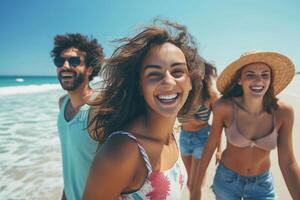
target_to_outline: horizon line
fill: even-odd
[[[29,77],[37,76],[44,77],[57,77],[57,75],[27,75],[29,74],[25,75],[19,75],[21,74],[17,75],[13,74],[3,75],[0,74],[0,77],[16,77],[16,76]],[[300,74],[300,71],[296,71],[295,74],[297,74],[295,75]]]

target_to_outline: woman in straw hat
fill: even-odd
[[[145,27],[136,36],[120,40],[121,44],[115,51],[104,67],[104,77],[107,82],[107,86],[95,104],[99,111],[95,118],[96,127],[100,138],[104,137],[105,142],[96,156],[91,168],[87,182],[83,199],[101,200],[120,199],[166,199],[175,200],[180,198],[187,180],[187,174],[179,152],[178,146],[173,133],[173,129],[177,116],[183,116],[190,113],[196,96],[200,93],[204,64],[197,54],[196,45],[184,26],[162,20],[162,24],[156,24]]]
[[[194,183],[196,171],[204,148],[207,141],[210,130],[210,126],[209,121],[212,110],[215,103],[219,96],[219,93],[216,88],[214,83],[217,76],[216,68],[212,64],[205,61],[205,74],[202,83],[203,86],[201,90],[201,94],[198,96],[197,101],[195,112],[193,115],[182,118],[178,118],[181,123],[180,142],[180,151],[186,168],[188,173],[188,188],[196,188],[201,187],[200,185],[196,186],[192,186]],[[221,153],[221,143],[218,147],[217,156],[216,160],[219,161]],[[194,191],[190,189],[190,196],[193,196]]]
[[[278,157],[280,168],[290,193],[293,199],[300,199],[300,171],[294,156],[292,145],[293,110],[291,106],[277,99],[276,95],[282,91],[291,81],[295,72],[294,66],[290,59],[283,55],[278,53],[268,52],[250,52],[243,55],[237,60],[231,64],[222,72],[217,81],[217,88],[224,95],[221,99],[217,101],[214,110],[214,116],[210,136],[206,146],[198,169],[197,182],[202,183],[205,171],[214,152],[222,133],[223,127],[227,141],[227,146],[222,155],[221,161],[216,171],[212,188],[217,199],[225,200],[244,199],[276,199],[272,175],[270,171],[270,151],[278,147]],[[200,189],[198,195],[202,196]]]

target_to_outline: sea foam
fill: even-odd
[[[7,95],[23,94],[27,94],[44,92],[61,89],[61,86],[58,84],[44,84],[40,85],[30,85],[16,86],[0,87],[0,96]]]

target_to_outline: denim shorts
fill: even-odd
[[[182,156],[191,156],[197,159],[200,159],[201,155],[202,157],[203,150],[207,141],[209,133],[210,127],[211,126],[207,126],[197,131],[193,132],[189,132],[182,129],[180,135],[180,151]]]
[[[242,176],[225,167],[221,162],[217,169],[214,179],[212,188],[215,194],[217,200],[241,200],[242,198],[245,200],[272,200],[276,199],[275,189],[274,186],[273,177],[270,171],[265,172],[260,174],[256,176]]]

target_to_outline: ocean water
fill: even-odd
[[[56,77],[6,77],[0,76],[0,175],[0,200],[22,200],[20,199],[31,200],[39,199],[48,200],[59,199],[61,195],[63,186],[61,162],[60,145],[57,133],[56,123],[56,119],[58,112],[58,98],[65,93],[61,88]],[[300,77],[298,74],[283,93],[300,99],[299,91],[300,85]]]
[[[58,100],[60,96],[66,93],[61,87],[56,77],[24,76],[26,77],[8,76],[0,76],[0,175],[0,200],[22,200],[20,199],[31,200],[40,199],[47,200],[60,199],[63,186],[60,147],[60,143],[57,133],[56,120],[58,112]],[[99,78],[90,82],[90,87],[95,88],[101,86],[101,81]]]
[[[52,84],[57,84],[59,83],[57,78],[54,76],[0,76],[0,87],[12,86],[16,86],[33,85]]]
[[[46,76],[27,76],[23,77],[19,76],[0,76],[0,96],[18,94],[24,94],[35,93],[59,89],[60,87],[58,80],[56,77]]]
[[[58,106],[57,102],[60,95],[64,93],[55,77],[22,77],[23,81],[18,77],[0,77],[0,168],[0,200],[6,200],[11,199],[15,200],[24,199],[59,199],[62,189],[62,179],[60,149],[60,145],[56,129],[56,118],[58,111]]]

